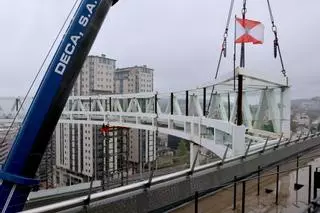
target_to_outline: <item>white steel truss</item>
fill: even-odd
[[[287,79],[268,80],[260,78],[256,75],[242,69],[237,69],[236,77],[241,74],[244,78],[243,103],[242,108],[244,125],[240,126],[235,125],[237,108],[237,92],[233,89],[234,83],[234,78],[232,74],[224,76],[209,85],[196,89],[180,92],[176,92],[167,94],[147,93],[112,95],[82,96],[74,96],[70,97],[60,118],[60,123],[82,123],[98,125],[106,124],[131,128],[141,129],[173,135],[190,141],[211,151],[221,158],[242,155],[246,152],[246,144],[252,144],[251,149],[262,148],[266,139],[277,141],[281,134],[288,139],[290,135],[290,89],[287,84]],[[0,98],[0,119],[12,119],[22,99],[17,98]],[[27,111],[23,110],[17,120],[21,120]],[[11,99],[11,105],[7,103]],[[29,108],[25,105],[24,109]],[[27,103],[31,102],[29,98]]]
[[[108,124],[111,126],[119,126],[154,131],[158,130],[161,133],[173,135],[193,142],[210,150],[222,158],[226,148],[226,145],[231,144],[230,148],[229,155],[235,155],[243,153],[244,149],[244,140],[241,142],[240,138],[244,138],[245,130],[244,126],[238,126],[223,120],[213,119],[203,116],[200,105],[200,101],[196,95],[191,95],[189,107],[191,115],[189,116],[183,115],[180,105],[177,98],[173,97],[173,103],[168,102],[163,104],[166,108],[165,112],[161,112],[161,105],[157,103],[157,110],[155,110],[155,103],[156,93],[148,93],[144,94],[137,94],[102,96],[84,96],[70,97],[60,119],[59,123],[82,123],[99,125]],[[169,113],[171,104],[173,107],[173,114]],[[231,137],[236,134],[238,137]]]

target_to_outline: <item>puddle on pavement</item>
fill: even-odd
[[[294,190],[294,186],[296,182],[296,171],[287,172],[280,175],[279,188],[279,204],[275,205],[276,197],[276,175],[261,178],[260,187],[260,196],[257,196],[257,179],[246,182],[246,198],[245,213],[301,213],[306,209],[308,201],[308,192],[309,168],[307,167],[298,170],[298,183],[303,185],[303,187],[297,191]],[[238,213],[242,212],[241,206],[242,200],[242,185],[240,182],[237,186],[237,206],[236,210],[233,210],[233,187],[225,189],[211,196],[206,197],[199,200],[198,209],[198,213]],[[194,203],[191,203],[173,211],[175,213],[194,213]],[[315,159],[315,160],[307,162],[300,162],[299,165],[312,165],[312,181],[313,179],[313,173],[316,167],[320,167],[320,158]],[[291,162],[280,167],[280,171],[292,169],[296,166],[296,162]],[[265,189],[273,190],[271,193],[267,194]],[[276,169],[271,169],[271,173],[276,171]],[[313,192],[311,187],[311,196],[313,196]],[[266,172],[261,175],[268,174]]]

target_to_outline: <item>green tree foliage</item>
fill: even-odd
[[[188,152],[187,143],[183,140],[181,140],[178,145],[177,154],[179,156],[184,156],[188,154]]]
[[[263,130],[271,132],[274,132],[274,130],[273,126],[272,121],[268,121],[263,127]]]
[[[297,130],[297,123],[292,120],[291,121],[291,125],[290,123],[291,129],[292,132],[296,132]]]

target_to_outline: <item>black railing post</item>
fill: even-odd
[[[296,163],[296,184],[298,184],[298,180],[299,170],[299,156],[297,156]]]
[[[199,195],[197,190],[195,193],[195,211],[193,212],[198,213],[198,199]]]
[[[206,89],[204,86],[203,91],[203,116],[206,116],[207,115],[206,110]]]
[[[312,165],[309,165],[309,178],[308,185],[309,183],[308,188],[308,205],[312,204],[311,203],[311,190],[312,178],[311,180],[312,172]],[[310,212],[310,206],[308,209],[308,212]]]
[[[174,96],[172,92],[171,94],[171,114],[172,116],[174,111],[173,108],[173,102]]]
[[[242,184],[242,211],[240,212],[245,213],[245,202],[246,188],[246,181],[243,181]]]
[[[257,185],[257,196],[260,196],[260,174],[261,168],[262,167],[258,166],[258,170]]]
[[[317,188],[315,182],[316,184],[316,180],[315,173],[318,172],[318,168],[316,168],[316,170],[314,174],[314,181],[313,194],[313,199],[316,199],[317,197]]]
[[[242,106],[243,90],[243,77],[242,75],[238,75],[238,92],[237,109],[237,125],[240,126],[243,124]]]
[[[237,194],[237,176],[234,176],[234,185],[233,200],[233,210],[237,209],[236,208],[236,204]]]
[[[296,181],[295,186],[297,187],[298,186],[299,172],[299,155],[297,155],[296,164]],[[296,205],[298,202],[298,189],[296,189]]]
[[[185,105],[186,109],[186,116],[190,115],[189,114],[189,92],[187,89],[186,94],[186,101]]]
[[[230,123],[231,112],[231,108],[230,97],[230,93],[228,93],[228,120]]]
[[[280,170],[279,172],[280,169],[278,164],[277,168],[277,172],[276,177],[277,177],[276,184],[276,205],[278,205],[279,193],[279,174]]]
[[[159,95],[155,94],[154,108],[154,110],[155,114],[159,113],[157,111],[157,104],[158,96]]]

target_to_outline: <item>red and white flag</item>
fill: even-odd
[[[252,20],[236,18],[236,43],[248,43],[259,44],[263,44],[264,40],[264,25],[260,22]]]

